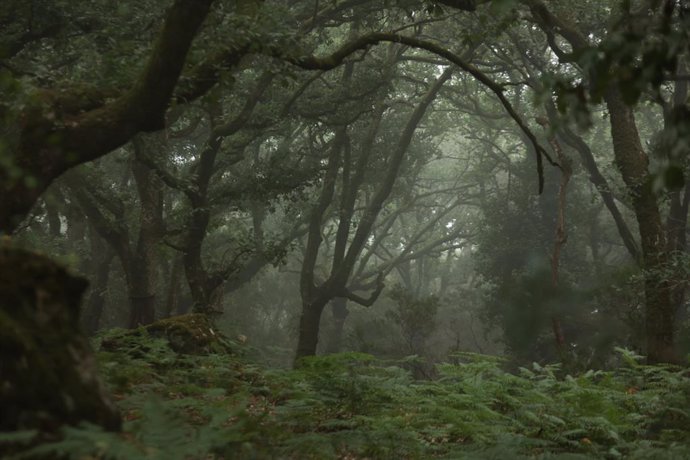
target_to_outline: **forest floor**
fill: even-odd
[[[417,459],[436,458],[459,459],[578,458],[690,459],[690,380],[686,369],[641,365],[633,354],[621,351],[624,366],[614,371],[590,371],[578,376],[563,375],[558,366],[529,365],[515,373],[504,372],[500,358],[468,354],[457,355],[457,364],[439,364],[437,380],[416,382],[403,367],[407,364],[386,362],[364,354],[348,353],[310,359],[298,370],[270,369],[252,363],[246,346],[229,344],[235,352],[201,355],[173,353],[166,339],[154,339],[145,334],[129,336],[116,351],[99,351],[101,370],[122,412],[126,427],[123,434],[106,433],[89,427],[69,430],[61,443],[40,448],[66,453],[72,458],[171,459]]]

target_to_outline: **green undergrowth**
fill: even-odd
[[[173,353],[165,340],[131,336],[116,351],[100,352],[101,368],[126,421],[123,434],[109,434],[87,426],[67,430],[63,441],[33,451],[67,454],[72,458],[166,459],[414,459],[441,458],[452,459],[583,458],[690,459],[690,381],[686,369],[641,365],[633,354],[621,350],[626,365],[613,372],[592,371],[576,376],[565,375],[558,366],[529,365],[514,374],[503,371],[500,358],[462,353],[455,357],[460,364],[441,364],[435,381],[413,381],[403,363],[385,362],[365,354],[350,353],[307,359],[299,370],[264,369],[243,358],[241,345],[230,347],[237,352],[198,356]]]

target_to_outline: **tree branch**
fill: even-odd
[[[30,187],[26,185],[24,180],[13,180],[3,177],[0,181],[0,193],[11,198],[2,202],[0,209],[0,230],[11,232],[43,192],[53,180],[72,167],[98,158],[123,145],[139,132],[159,130],[164,126],[165,113],[186,60],[187,53],[196,34],[207,15],[213,0],[176,0],[170,9],[146,66],[131,89],[113,102],[80,115],[58,118],[55,113],[35,107],[27,112],[20,137],[18,149],[11,159],[22,172],[24,177],[32,177],[35,183]]]
[[[508,113],[534,146],[536,154],[539,184],[538,191],[542,193],[544,180],[543,169],[543,157],[553,166],[560,167],[558,163],[553,160],[545,148],[541,146],[535,135],[525,123],[504,94],[504,87],[491,79],[483,72],[473,65],[465,61],[458,55],[435,43],[413,37],[398,34],[382,32],[375,32],[346,43],[329,56],[321,57],[308,56],[296,58],[275,53],[273,54],[304,69],[313,70],[329,70],[339,66],[349,56],[357,51],[366,49],[371,46],[383,42],[389,42],[400,43],[414,48],[423,49],[446,59],[468,73],[494,93]]]
[[[384,282],[385,274],[382,272],[380,272],[377,278],[376,285],[375,289],[373,290],[368,298],[365,298],[353,293],[349,289],[345,288],[339,291],[338,296],[343,297],[365,307],[369,307],[374,304],[380,295],[382,291],[385,286]]]

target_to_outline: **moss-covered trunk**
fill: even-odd
[[[0,409],[0,432],[22,429],[36,429],[44,433],[55,433],[64,425],[75,425],[85,420],[109,430],[120,430],[121,420],[118,412],[98,378],[94,358],[88,341],[79,326],[79,303],[88,282],[69,274],[61,267],[45,257],[21,250],[0,247]]]

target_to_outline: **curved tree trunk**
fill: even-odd
[[[646,308],[645,313],[648,363],[664,362],[669,363],[678,362],[674,347],[675,308],[671,293],[671,283],[663,273],[669,261],[666,244],[666,236],[660,212],[657,198],[652,188],[652,183],[648,168],[649,159],[642,146],[636,124],[632,108],[625,104],[618,89],[612,88],[607,91],[605,98],[609,113],[615,160],[631,196],[634,210],[639,229],[643,261]]]

